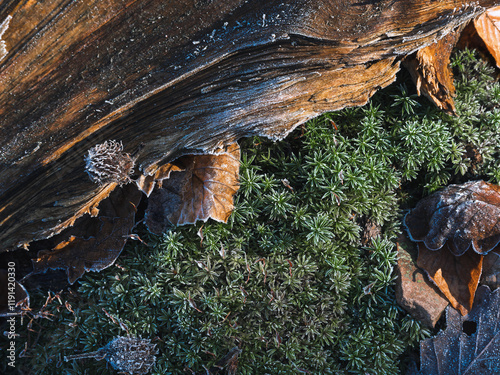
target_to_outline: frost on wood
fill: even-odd
[[[99,213],[97,217],[84,216],[77,220],[74,227],[67,229],[60,234],[47,241],[54,244],[51,250],[43,250],[38,253],[38,258],[33,260],[33,267],[34,273],[43,273],[50,269],[65,269],[67,274],[69,283],[72,284],[87,271],[94,271],[98,272],[112,265],[120,254],[130,234],[130,229],[134,226],[136,208],[140,201],[142,195],[133,183],[114,190],[109,197],[101,202],[99,206]]]
[[[3,60],[8,53],[6,43],[5,41],[1,39],[3,35],[7,30],[9,26],[10,21],[12,17],[10,15],[5,18],[5,19],[0,25],[0,61]]]
[[[176,2],[176,12],[163,0],[123,2],[119,0],[74,2],[48,0],[43,2],[25,1],[12,8],[8,39],[10,47],[8,58],[3,60],[0,75],[0,215],[2,252],[56,235],[82,214],[102,188],[89,179],[82,162],[90,147],[109,139],[121,140],[133,154],[138,173],[149,175],[159,167],[183,155],[213,151],[221,141],[226,144],[243,137],[258,135],[279,139],[304,122],[325,112],[364,104],[373,93],[394,81],[402,57],[434,42],[496,3],[492,0],[467,1],[462,0],[431,2],[424,0],[384,0],[373,2],[330,0],[263,1],[227,0]],[[151,185],[147,180],[143,189],[149,193]]]
[[[94,352],[85,353],[78,355],[66,356],[64,361],[87,358],[93,358],[97,360],[106,359],[111,365],[115,369],[123,373],[133,375],[143,375],[148,374],[155,363],[158,350],[155,344],[151,344],[149,339],[119,336],[103,347]]]
[[[421,368],[419,374],[448,375],[475,375],[500,374],[500,288],[492,292],[487,286],[482,286],[477,290],[475,306],[467,316],[461,316],[455,309],[447,308],[447,328],[439,333],[435,337],[424,340],[420,346]]]
[[[86,170],[91,180],[101,185],[110,183],[125,184],[131,181],[130,178],[134,165],[134,161],[128,153],[123,152],[123,144],[114,140],[110,140],[100,144],[96,145],[88,151],[88,154],[85,158],[86,166]]]

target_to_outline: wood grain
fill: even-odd
[[[93,183],[85,172],[84,157],[88,149],[107,140],[122,141],[125,151],[136,157],[137,173],[153,174],[158,166],[189,153],[207,153],[249,135],[259,134],[274,139],[282,138],[298,125],[324,112],[362,104],[378,89],[393,81],[402,57],[434,42],[496,3],[492,0],[468,1],[387,0],[375,1],[318,0],[314,1],[172,0],[49,0],[42,2],[27,0],[7,0],[0,5],[0,23],[10,15],[9,27],[2,36],[8,53],[0,62],[0,248],[9,250],[58,233],[77,216],[89,211],[98,195],[108,188]]]

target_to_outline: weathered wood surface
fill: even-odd
[[[84,156],[90,147],[111,139],[122,141],[125,151],[136,156],[137,173],[152,174],[158,166],[184,154],[213,152],[241,137],[258,134],[279,140],[299,124],[326,111],[362,104],[378,89],[393,81],[402,57],[437,40],[498,2],[493,0],[468,1],[388,0],[374,1],[320,0],[266,1],[220,0],[48,0],[43,2],[8,0],[0,4],[0,32],[7,53],[0,62],[0,249],[12,249],[55,234],[86,212],[95,213],[97,204],[114,186],[99,186],[91,181],[85,172]]]

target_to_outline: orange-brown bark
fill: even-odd
[[[497,3],[492,0],[469,1],[384,0],[376,2],[333,0],[300,1],[188,0],[92,0],[83,2],[48,0],[42,3],[24,0],[8,0],[0,5],[1,56],[0,67],[0,240],[2,250],[16,248],[38,239],[53,236],[92,206],[102,187],[90,180],[85,170],[84,158],[89,149],[108,140],[122,141],[125,152],[135,157],[136,173],[153,174],[158,168],[182,155],[211,152],[242,137],[258,134],[275,139],[282,138],[298,125],[324,112],[365,103],[374,92],[394,80],[401,58],[440,39],[454,29]]]

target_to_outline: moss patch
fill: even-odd
[[[140,233],[150,247],[135,242],[128,245],[116,265],[98,274],[85,275],[75,291],[62,293],[60,299],[53,299],[46,309],[52,319],[34,318],[28,331],[29,314],[19,329],[18,349],[24,349],[19,343],[25,339],[27,349],[18,363],[19,373],[42,374],[113,374],[104,361],[62,362],[62,356],[97,349],[125,332],[107,316],[112,316],[127,326],[130,333],[152,339],[160,353],[152,374],[187,374],[208,368],[235,346],[241,346],[238,370],[240,374],[293,374],[297,373],[346,374],[399,374],[404,363],[405,353],[430,333],[397,306],[394,295],[395,239],[400,230],[401,208],[411,207],[421,197],[448,184],[481,178],[496,183],[500,182],[500,85],[492,78],[494,71],[468,50],[456,54],[453,61],[457,90],[456,106],[458,117],[450,117],[433,108],[425,99],[416,97],[406,75],[402,73],[397,83],[376,94],[366,106],[327,114],[311,121],[278,144],[255,138],[242,140],[241,187],[236,198],[236,208],[227,225],[211,221],[203,225],[172,228],[161,237]],[[42,294],[33,293],[35,311],[43,304]]]

